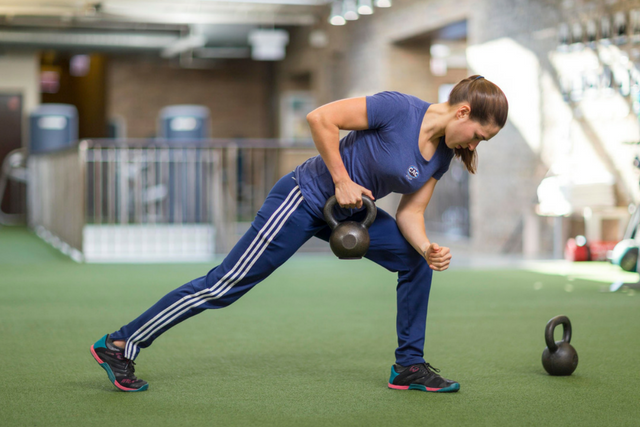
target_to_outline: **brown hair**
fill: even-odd
[[[501,128],[505,125],[508,113],[508,102],[505,95],[499,87],[493,83],[478,75],[473,75],[457,83],[450,93],[448,101],[450,105],[454,105],[465,102],[470,104],[470,119],[480,123],[482,125],[493,124]],[[466,149],[454,149],[454,156],[460,159],[470,173],[475,173],[477,165],[477,155],[476,151],[470,151]]]

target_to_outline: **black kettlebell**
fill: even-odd
[[[578,356],[576,351],[570,343],[572,332],[570,320],[565,316],[561,315],[550,319],[545,328],[545,339],[547,346],[542,355],[542,363],[544,368],[550,375],[557,376],[567,376],[572,374],[576,369],[578,362]],[[561,324],[563,325],[563,339],[554,343],[554,329]]]
[[[333,214],[333,209],[337,202],[335,195],[329,198],[325,204],[323,212],[325,219],[333,231],[332,232],[329,241],[331,249],[336,256],[341,259],[360,259],[365,255],[369,247],[370,241],[369,233],[367,229],[374,221],[376,217],[377,211],[375,204],[369,197],[363,195],[362,200],[367,209],[367,214],[363,222],[347,221],[340,223],[336,220]]]

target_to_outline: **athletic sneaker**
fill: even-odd
[[[124,350],[114,345],[108,334],[91,346],[91,352],[94,358],[107,373],[110,380],[119,390],[130,392],[143,391],[148,389],[148,382],[138,379],[134,374],[134,361],[124,358]]]
[[[452,380],[446,379],[436,373],[441,371],[427,363],[422,363],[405,367],[395,363],[391,368],[391,374],[388,386],[389,388],[401,390],[419,390],[427,392],[457,392],[460,388],[460,384]]]

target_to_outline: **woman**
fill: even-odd
[[[319,155],[308,160],[280,180],[273,188],[248,231],[220,264],[207,274],[169,293],[143,314],[114,333],[105,335],[90,348],[93,356],[105,370],[114,385],[124,391],[144,391],[149,385],[134,375],[133,361],[141,348],[146,348],[161,334],[178,323],[209,308],[222,308],[234,302],[281,265],[314,235],[327,241],[331,231],[323,217],[323,205],[335,193],[339,206],[338,219],[361,220],[365,215],[362,204],[362,195],[375,199],[394,192],[403,194],[395,219],[379,208],[374,222],[369,229],[371,243],[366,257],[391,271],[398,272],[397,299],[397,336],[396,362],[391,369],[390,388],[443,392],[460,390],[457,382],[443,378],[423,357],[427,308],[433,270],[442,272],[448,268],[451,258],[450,249],[429,241],[425,231],[424,214],[437,182],[447,170],[453,155],[459,158],[470,172],[475,173],[476,148],[480,142],[496,135],[506,122],[508,105],[505,95],[496,85],[477,75],[461,81],[452,90],[448,103],[430,104],[413,97],[395,92],[384,92],[369,97],[346,99],[325,105],[311,112],[307,117]],[[354,130],[339,142],[340,129]]]

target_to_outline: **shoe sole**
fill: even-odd
[[[457,382],[448,387],[444,388],[432,388],[419,384],[412,384],[404,386],[400,385],[396,385],[389,383],[388,386],[389,388],[397,390],[418,390],[426,392],[441,392],[439,393],[448,392],[457,392],[460,388],[460,386]]]
[[[102,361],[95,351],[93,344],[90,349],[92,355],[97,362],[106,372],[110,380],[116,387],[122,391],[129,392],[133,392],[144,391],[148,389],[148,384],[146,384],[140,388],[136,389],[125,387],[118,383],[115,376],[113,372],[109,366],[106,362]]]

